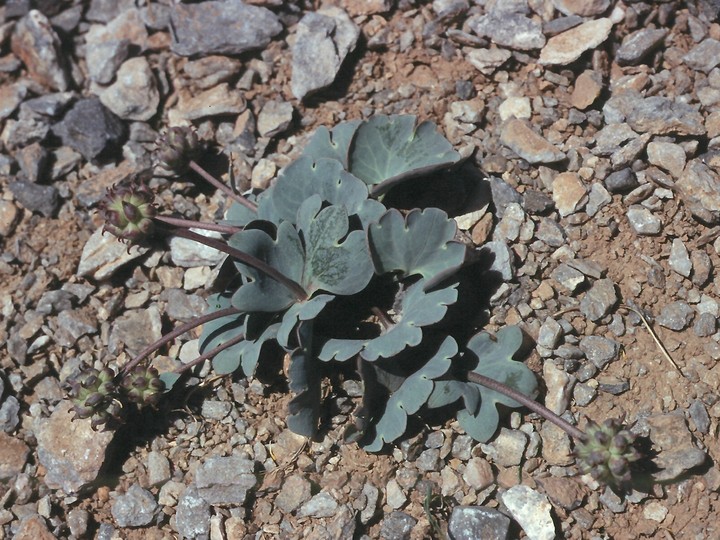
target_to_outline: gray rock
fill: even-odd
[[[507,49],[496,48],[488,49],[476,49],[474,48],[466,53],[466,60],[475,67],[482,73],[486,75],[491,75],[498,68],[504,64],[513,54]]]
[[[88,33],[86,39],[87,43],[86,62],[90,79],[100,84],[108,84],[114,79],[118,69],[128,57],[131,43],[129,39],[106,39],[104,29],[94,32],[93,27]]]
[[[166,313],[171,319],[186,322],[201,315],[207,311],[207,301],[201,297],[195,294],[188,294],[180,289],[166,289],[161,295],[161,299],[167,300]]]
[[[68,89],[70,83],[70,79],[63,65],[64,54],[62,50],[61,43],[48,18],[38,10],[32,10],[17,22],[11,41],[12,52],[23,61],[31,78],[43,85],[53,90],[64,91]]]
[[[360,523],[367,524],[375,516],[380,493],[378,488],[367,482],[363,487],[362,494],[366,501],[360,509]]]
[[[98,98],[86,98],[77,102],[60,123],[53,126],[53,131],[62,141],[66,145],[78,151],[88,160],[94,159],[104,152],[116,151],[125,135],[125,127],[121,120],[112,113],[102,104]]]
[[[387,540],[409,540],[411,531],[417,522],[413,517],[404,512],[394,511],[386,515],[382,522],[380,532],[380,537]]]
[[[684,243],[679,238],[675,238],[672,243],[669,260],[668,261],[670,268],[683,277],[690,277],[692,270],[692,264],[689,253]]]
[[[310,517],[317,518],[330,517],[334,516],[338,508],[338,502],[328,491],[321,491],[301,506],[298,512],[298,517]]]
[[[605,119],[608,124],[595,134],[595,146],[593,150],[593,154],[600,156],[610,155],[619,150],[622,144],[629,140],[636,139],[639,135],[624,123],[625,115],[625,103],[620,99],[613,97],[604,105]]]
[[[639,184],[639,183],[635,174],[631,168],[625,168],[618,171],[611,173],[604,181],[605,186],[610,193],[622,193],[630,191],[636,188]]]
[[[496,176],[490,176],[489,181],[492,200],[495,207],[495,215],[500,219],[503,219],[505,210],[509,204],[514,203],[518,204],[522,203],[522,197],[515,188],[502,179]]]
[[[613,376],[602,376],[597,378],[598,384],[598,390],[614,395],[619,395],[629,390],[630,388],[629,380]]]
[[[615,513],[622,513],[626,511],[628,502],[626,498],[622,498],[607,486],[605,490],[599,498],[600,502],[612,512]]]
[[[565,65],[575,61],[586,51],[594,49],[606,40],[610,34],[613,24],[609,18],[600,18],[591,20],[572,28],[549,39],[541,51],[539,61],[542,65]]]
[[[0,121],[9,118],[26,97],[28,93],[28,89],[27,84],[19,83],[5,85],[0,88]]]
[[[433,11],[434,11],[439,19],[450,19],[463,13],[469,9],[469,4],[468,0],[434,0],[432,4]]]
[[[563,334],[563,330],[560,324],[552,317],[547,317],[543,323],[539,331],[537,341],[537,345],[544,347],[551,350],[557,347]]]
[[[509,281],[513,279],[515,274],[515,268],[512,263],[514,259],[513,253],[505,242],[501,241],[492,241],[484,244],[481,251],[489,253],[492,258],[492,263],[489,270],[495,272],[499,273],[504,281]]]
[[[245,502],[248,490],[254,487],[257,481],[254,471],[255,463],[251,460],[235,456],[221,457],[210,458],[198,468],[195,480],[198,494],[209,503],[214,505],[221,504],[234,504],[241,505]]]
[[[232,403],[227,401],[215,400],[204,400],[202,406],[201,413],[203,417],[209,420],[220,421],[227,417],[230,413],[232,409]]]
[[[599,183],[593,183],[588,194],[588,201],[585,208],[585,212],[592,217],[596,215],[601,209],[612,202],[612,197],[603,185]]]
[[[545,406],[556,414],[561,415],[566,411],[572,394],[572,389],[575,379],[564,371],[555,366],[554,362],[545,362],[543,365],[543,378],[546,384]]]
[[[575,293],[586,281],[585,275],[581,272],[565,263],[561,263],[551,272],[550,276],[559,284],[571,293]]]
[[[522,205],[526,212],[533,215],[539,215],[544,214],[550,211],[554,205],[552,198],[543,192],[532,189],[527,189],[522,195]]]
[[[508,537],[510,525],[510,519],[496,509],[479,506],[455,506],[448,523],[448,532],[451,539],[456,540],[471,540],[484,539],[503,540]]]
[[[60,92],[48,94],[24,101],[21,106],[21,111],[54,118],[58,117],[77,96],[73,91],[67,92]]]
[[[686,164],[687,159],[685,151],[680,145],[668,142],[652,141],[647,146],[647,150],[648,160],[650,163],[668,171],[677,179],[681,176]]]
[[[10,181],[8,186],[17,201],[25,208],[33,212],[38,212],[46,217],[52,217],[56,212],[59,206],[60,202],[57,189],[52,186],[45,186],[36,184],[24,180]]]
[[[400,509],[407,501],[407,496],[398,483],[396,479],[392,479],[387,482],[385,499],[387,504],[393,509]]]
[[[419,456],[415,463],[417,468],[422,471],[437,471],[438,469],[440,458],[440,451],[436,448],[431,448],[422,452]]]
[[[129,248],[109,233],[104,234],[101,227],[93,233],[84,246],[76,274],[79,277],[90,276],[94,279],[100,281],[106,279],[126,263],[144,255],[150,248],[137,246]]]
[[[698,432],[704,434],[708,433],[710,426],[710,418],[706,408],[702,401],[695,399],[691,404],[688,410],[690,417],[694,424]]]
[[[684,301],[675,301],[665,306],[656,320],[659,325],[675,331],[680,331],[685,329],[691,324],[695,314],[695,310]]]
[[[643,28],[625,36],[620,47],[616,53],[616,59],[620,65],[635,65],[640,63],[648,55],[661,45],[668,33],[668,29]]]
[[[309,94],[332,84],[345,58],[355,47],[360,33],[359,29],[342,9],[335,7],[328,7],[305,15],[298,24],[295,43],[292,47],[292,71],[291,88],[295,98],[302,99]]]
[[[157,305],[153,305],[143,310],[127,310],[114,320],[110,335],[108,349],[118,353],[122,346],[132,354],[137,354],[141,349],[160,338],[162,333],[162,325]]]
[[[178,266],[188,268],[204,266],[216,266],[225,258],[225,254],[211,247],[187,239],[176,237],[172,237],[169,243],[170,247],[171,258],[174,264]],[[199,230],[192,230],[195,232],[211,238],[222,238],[219,234],[211,231]]]
[[[292,121],[294,108],[289,102],[269,100],[262,108],[257,119],[257,127],[259,134],[263,137],[272,137],[277,134],[282,132],[289,126]]]
[[[111,111],[121,119],[143,121],[148,120],[156,114],[159,103],[160,97],[154,75],[146,58],[142,57],[135,57],[128,60],[121,65],[117,73],[117,79],[115,83],[100,93],[100,101]]]
[[[36,312],[46,315],[50,315],[54,313],[58,313],[65,310],[70,310],[73,306],[72,299],[75,295],[68,290],[45,291],[37,304]],[[95,288],[90,288],[91,293]]]
[[[717,223],[720,219],[720,178],[716,172],[704,163],[702,159],[694,159],[689,162],[676,185],[679,189],[685,204],[696,218],[707,223]]]
[[[606,365],[617,357],[620,349],[620,344],[613,340],[599,336],[584,336],[580,342],[580,347],[586,357],[596,365],[598,369],[603,369]]]
[[[485,445],[481,445],[484,453],[496,463],[504,467],[510,467],[519,465],[522,461],[528,442],[528,438],[527,434],[521,431],[508,429],[503,427],[497,437],[490,443]]]
[[[44,481],[50,489],[61,489],[68,494],[75,494],[96,480],[105,459],[105,451],[115,435],[111,431],[97,432],[91,428],[90,418],[73,420],[72,403],[64,400],[58,405],[49,418],[35,419],[34,432],[38,442],[37,450],[39,461],[47,470]]]
[[[89,21],[106,23],[112,20],[123,12],[134,7],[135,7],[135,0],[92,0],[90,3],[90,7],[84,17]]]
[[[74,508],[67,512],[67,524],[71,534],[77,538],[83,538],[87,532],[90,519],[90,514],[87,510],[80,508]]]
[[[159,507],[153,495],[148,491],[144,489],[137,484],[132,484],[126,493],[118,497],[112,505],[111,512],[116,523],[120,527],[140,527],[148,525],[152,522]]]
[[[693,271],[691,279],[693,283],[699,287],[703,287],[709,280],[713,272],[713,263],[708,254],[702,250],[693,250],[690,256]]]
[[[305,478],[296,474],[286,478],[278,495],[275,501],[275,506],[285,513],[290,513],[294,511],[311,498],[311,483]]]
[[[171,470],[170,463],[167,457],[158,451],[152,451],[148,453],[147,461],[148,483],[152,486],[163,484],[171,479]]]
[[[677,101],[661,96],[653,96],[634,101],[626,119],[630,127],[637,132],[658,135],[664,135],[673,134],[682,136],[691,135],[704,135],[706,131],[703,118],[696,108],[681,101]]]
[[[206,500],[199,495],[195,485],[191,484],[187,488],[178,501],[175,516],[177,530],[181,537],[188,539],[204,539],[208,538],[210,527],[210,506]]]
[[[505,12],[500,13],[494,12],[489,14],[470,18],[467,23],[475,34],[481,37],[486,37],[499,46],[522,50],[530,50],[542,48],[546,43],[541,24],[519,13]]]
[[[554,540],[556,532],[551,513],[552,506],[546,496],[524,485],[518,485],[512,487],[501,495],[501,499],[513,517],[520,525],[530,539],[537,540]]]
[[[685,419],[682,413],[671,413],[654,416],[648,419],[648,424],[650,428],[650,438],[653,444],[654,448],[658,449],[658,454],[652,461],[661,469],[653,475],[656,481],[662,482],[671,481],[690,470],[704,463],[707,457],[705,453],[693,444],[693,437],[689,430]]]
[[[58,344],[64,347],[72,347],[78,339],[85,335],[97,333],[97,326],[98,322],[96,318],[91,318],[86,312],[78,310],[67,310],[61,312],[58,316],[58,330],[56,333]]]
[[[549,142],[543,137],[531,129],[524,121],[514,118],[506,123],[501,132],[501,142],[522,158],[532,164],[541,163],[552,163],[565,159],[565,154]]]
[[[640,205],[631,205],[627,212],[627,217],[630,224],[635,232],[640,235],[656,235],[660,233],[662,226],[661,220],[648,209]]]
[[[47,150],[37,142],[20,149],[16,154],[16,158],[26,180],[35,183],[43,183],[46,179],[50,154]]]
[[[618,301],[618,297],[614,282],[609,279],[602,279],[595,282],[595,283],[582,299],[580,303],[580,309],[581,313],[594,322],[598,321],[608,314]]]
[[[703,313],[696,319],[693,329],[693,331],[697,337],[708,337],[714,334],[717,330],[717,319],[712,313]]]
[[[596,388],[584,383],[579,383],[574,386],[573,393],[573,399],[576,405],[582,407],[586,406],[590,404],[597,394]]]
[[[174,53],[185,56],[216,54],[236,55],[246,51],[265,47],[275,35],[283,30],[277,15],[265,8],[246,4],[239,0],[227,0],[225,1],[207,1],[195,4],[175,4],[171,13],[171,20],[174,30],[171,48]]]
[[[720,63],[720,41],[709,37],[701,42],[688,52],[683,58],[683,62],[689,67],[694,70],[701,71],[708,73]]]

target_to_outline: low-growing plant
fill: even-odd
[[[266,191],[244,197],[207,173],[196,161],[200,142],[190,128],[172,128],[160,142],[158,156],[162,166],[183,175],[192,170],[225,192],[231,202],[221,223],[197,223],[158,214],[150,190],[139,185],[112,189],[104,206],[106,230],[128,242],[143,242],[151,235],[168,234],[194,240],[227,253],[231,273],[225,288],[208,297],[209,313],[180,327],[139,353],[116,374],[82,372],[70,385],[78,417],[92,417],[97,427],[121,414],[118,402],[156,403],[159,393],[177,385],[183,372],[210,358],[215,373],[254,376],[260,363],[269,362],[274,353],[287,355],[286,374],[292,398],[288,406],[287,425],[292,431],[311,438],[317,432],[321,415],[323,379],[339,371],[355,372],[362,384],[363,396],[344,437],[370,451],[377,451],[405,434],[409,419],[427,410],[454,407],[460,426],[475,439],[484,443],[495,434],[499,421],[498,405],[517,407],[534,397],[537,387],[536,377],[524,364],[513,359],[524,341],[519,327],[505,327],[494,336],[481,331],[462,346],[444,326],[448,310],[457,305],[465,268],[471,263],[467,247],[456,240],[457,225],[441,208],[402,209],[389,205],[391,191],[414,181],[419,189],[431,179],[442,181],[453,175],[462,164],[461,157],[429,121],[417,124],[415,116],[376,116],[368,120],[344,122],[333,129],[319,128],[296,160],[289,164]],[[172,372],[159,374],[147,366],[150,355],[183,333],[202,324],[199,359]],[[219,231],[223,237],[217,240],[199,234],[192,229]],[[597,449],[586,452],[597,459]],[[609,467],[616,477],[617,464]]]

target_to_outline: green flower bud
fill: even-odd
[[[134,184],[128,187],[114,187],[108,190],[105,200],[101,204],[101,211],[105,220],[104,230],[129,243],[139,243],[151,235],[154,229],[154,224],[152,219],[157,213],[153,205],[154,195],[144,184]]]
[[[155,159],[156,163],[164,168],[177,174],[182,174],[187,171],[190,161],[195,160],[198,156],[201,150],[200,141],[194,129],[190,127],[170,127],[164,135],[160,136],[156,143],[157,148],[155,154]]]
[[[608,419],[601,426],[590,420],[586,430],[587,440],[576,446],[575,453],[579,467],[583,473],[589,473],[600,482],[619,487],[624,487],[631,479],[631,472],[630,465],[641,457],[639,452],[634,448],[635,435],[629,431],[623,428],[622,424],[614,419]]]
[[[136,366],[131,372],[127,374],[123,380],[122,385],[123,389],[129,400],[142,406],[147,405],[156,405],[159,401],[165,389],[165,385],[159,377],[157,369],[150,367]]]
[[[117,398],[117,387],[114,380],[115,374],[111,369],[105,368],[99,371],[86,366],[74,377],[67,380],[68,394],[72,401],[76,419],[91,419],[91,425],[94,430],[119,420],[122,414],[122,407]]]

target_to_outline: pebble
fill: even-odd
[[[12,115],[13,113],[20,105],[26,97],[28,93],[28,88],[26,84],[18,83],[13,84],[7,84],[0,88],[0,120],[4,120]]]
[[[686,164],[686,154],[684,149],[679,145],[673,143],[654,141],[647,144],[647,156],[650,163],[667,171],[676,179],[681,176]]]
[[[563,334],[563,330],[560,324],[552,317],[549,317],[545,319],[539,331],[537,341],[537,345],[545,348],[551,350],[555,349],[558,345]]]
[[[145,121],[150,119],[156,114],[160,99],[155,77],[146,58],[141,56],[125,61],[118,70],[116,82],[100,93],[100,101],[117,116],[125,120]]]
[[[532,164],[543,163],[553,163],[565,159],[565,154],[540,135],[535,133],[524,121],[517,119],[511,119],[505,125],[502,130],[501,137],[501,142],[522,158]]]
[[[710,313],[702,313],[696,320],[693,329],[694,334],[699,337],[708,337],[714,334],[717,330],[717,318]]]
[[[686,54],[682,58],[685,65],[694,70],[708,73],[720,63],[720,41],[712,38],[708,37],[695,46]]]
[[[615,285],[613,281],[609,279],[603,279],[596,281],[580,302],[580,312],[590,320],[596,322],[606,316],[619,300]]]
[[[327,491],[321,491],[301,506],[298,511],[297,516],[302,517],[325,518],[334,516],[337,511],[339,505],[337,500]]]
[[[195,479],[198,494],[207,502],[214,505],[220,504],[225,505],[229,504],[240,505],[245,503],[248,491],[254,487],[257,481],[254,471],[255,463],[251,460],[235,456],[209,458],[198,468]]]
[[[263,48],[269,44],[272,38],[282,31],[283,27],[276,15],[264,7],[246,4],[240,0],[210,1],[195,4],[175,4],[170,14],[173,31],[172,52],[182,56],[189,56],[215,54],[237,55],[250,50]]]
[[[407,501],[407,497],[398,483],[396,479],[391,479],[387,484],[386,488],[385,499],[387,503],[391,508],[396,510],[402,507]]]
[[[202,89],[207,89],[224,82],[227,82],[242,71],[242,64],[239,60],[223,56],[214,55],[199,58],[193,61],[189,61],[183,66],[183,70],[187,75],[193,79],[193,84]]]
[[[86,35],[86,63],[89,76],[91,80],[100,84],[108,84],[114,79],[118,69],[129,56],[131,43],[128,38],[114,39],[103,25],[92,25]]]
[[[105,459],[105,451],[115,435],[111,431],[97,432],[92,429],[90,419],[73,421],[72,403],[63,400],[55,409],[49,418],[35,419],[34,432],[37,442],[37,452],[39,461],[47,470],[44,479],[45,484],[51,489],[61,489],[67,494],[75,494],[95,481]]]
[[[195,484],[190,484],[181,496],[178,501],[175,514],[175,522],[178,533],[184,538],[191,539],[198,539],[207,538],[209,533],[211,513],[210,506],[206,500],[199,495]]]
[[[511,118],[525,119],[529,119],[532,114],[531,105],[528,97],[510,96],[503,101],[498,108],[498,112],[503,122]]]
[[[695,217],[706,223],[716,223],[720,221],[720,177],[707,165],[700,159],[693,159],[687,165],[676,185],[682,196],[683,201]]]
[[[611,0],[553,0],[552,3],[556,9],[565,15],[570,16],[575,15],[585,17],[590,17],[602,14],[607,10],[611,3]]]
[[[573,389],[573,399],[576,405],[582,407],[589,405],[597,395],[597,391],[595,387],[582,382],[575,385]]]
[[[616,53],[616,61],[621,65],[635,65],[639,64],[652,52],[662,45],[668,33],[668,29],[642,28],[625,36],[620,47]]]
[[[34,183],[26,180],[16,180],[8,183],[8,187],[13,194],[16,200],[25,208],[33,212],[37,212],[46,217],[53,217],[60,205],[60,201],[58,191],[54,186],[40,185]]]
[[[288,477],[284,481],[280,492],[275,500],[275,506],[282,511],[286,513],[292,513],[303,504],[309,500],[312,496],[311,491],[312,487],[310,482],[302,476],[296,474]]]
[[[12,234],[16,226],[19,214],[18,208],[10,201],[0,200],[0,237],[6,237]]]
[[[108,233],[103,235],[102,228],[98,228],[87,241],[83,249],[76,273],[78,277],[89,276],[98,281],[104,280],[113,275],[116,271],[127,263],[145,254],[149,248],[134,245],[130,248]]]
[[[681,331],[685,329],[691,324],[695,314],[695,310],[684,301],[676,301],[664,306],[656,320],[659,325],[675,331]]]
[[[81,153],[86,160],[93,160],[105,152],[116,151],[125,135],[125,127],[121,120],[114,115],[102,104],[97,97],[80,99],[65,116],[62,121],[52,128],[55,135],[59,137],[64,144]]]
[[[580,110],[584,110],[591,106],[599,96],[602,91],[603,87],[602,77],[600,73],[592,70],[587,70],[578,76],[575,82],[574,88],[570,98],[572,106]]]
[[[524,432],[517,430],[513,430],[502,427],[495,440],[488,444],[481,446],[485,454],[488,456],[497,464],[504,467],[510,467],[518,465],[522,462],[524,453],[528,443],[528,436]]]
[[[65,57],[60,40],[49,19],[38,10],[33,9],[16,23],[15,29],[11,41],[11,48],[14,54],[23,61],[31,78],[50,89],[64,92],[69,88],[70,79],[63,65],[63,61]]]
[[[105,23],[109,22],[126,10],[133,8],[135,4],[134,0],[91,0],[89,8],[85,16],[88,21]]]
[[[193,94],[181,91],[177,108],[169,110],[169,118],[178,123],[183,120],[191,121],[214,116],[239,114],[246,109],[247,104],[242,91],[230,88],[226,82],[198,94]]]
[[[489,257],[491,257],[492,263],[489,271],[498,272],[504,281],[510,281],[514,278],[515,272],[515,268],[513,264],[514,255],[506,243],[498,240],[485,243],[482,248],[482,252],[489,252]]]
[[[545,65],[566,65],[578,59],[585,51],[594,49],[604,42],[608,37],[613,24],[609,18],[601,18],[592,20],[550,38],[542,49],[540,54],[539,63]]]
[[[499,177],[490,175],[489,180],[492,200],[495,207],[495,214],[499,220],[504,217],[505,210],[509,204],[518,204],[522,202],[522,196],[514,187]]]
[[[599,369],[604,369],[607,364],[616,359],[620,349],[620,344],[614,340],[599,336],[584,336],[580,341],[580,348],[588,359]]]
[[[257,127],[259,134],[263,137],[272,137],[286,130],[292,121],[294,111],[293,106],[289,102],[269,100],[263,106],[257,118]]]
[[[56,536],[51,533],[44,518],[34,513],[30,515],[22,517],[16,532],[13,537],[14,540],[55,540]]]
[[[35,183],[41,183],[45,182],[48,169],[48,165],[50,154],[45,148],[38,143],[34,143],[21,149],[16,154],[16,159],[26,180]]]
[[[580,483],[576,478],[566,477],[547,476],[538,480],[538,483],[553,504],[566,510],[571,511],[577,509],[582,504],[585,497],[585,491]]]
[[[554,540],[556,533],[551,513],[552,507],[546,496],[525,485],[518,485],[510,488],[504,493],[500,495],[501,500],[515,520],[519,523],[523,530],[531,540]]]
[[[394,511],[387,514],[382,521],[380,531],[380,537],[389,540],[410,540],[410,533],[417,522],[417,520],[405,512],[398,511]]]
[[[698,432],[706,435],[709,431],[711,421],[706,408],[702,401],[695,398],[688,409],[688,412],[693,423]]]
[[[679,239],[677,238],[673,240],[671,248],[670,255],[668,262],[671,269],[680,275],[687,278],[690,277],[692,270],[692,264],[689,253],[684,243]]]
[[[58,329],[56,333],[56,342],[63,347],[72,347],[82,336],[96,333],[98,320],[82,310],[65,310],[58,314],[57,320],[58,324]]]
[[[582,208],[587,200],[587,190],[582,180],[578,174],[573,172],[564,172],[557,175],[553,181],[552,186],[552,196],[556,207],[561,217],[565,217],[574,213]]]
[[[638,187],[639,183],[635,174],[631,168],[628,167],[612,173],[605,178],[604,183],[605,186],[610,193],[623,193],[628,192]]]
[[[493,484],[496,479],[490,464],[486,459],[479,457],[473,457],[468,460],[462,475],[464,481],[474,490],[481,491]]]
[[[694,135],[704,135],[706,131],[702,115],[698,112],[697,108],[678,100],[674,100],[660,96],[652,96],[642,99],[634,100],[631,104],[631,108],[625,119],[632,129],[640,133],[648,133],[656,135],[667,135],[672,134],[681,136]]]
[[[682,413],[671,413],[649,417],[648,422],[650,429],[650,438],[658,453],[653,462],[659,469],[653,476],[657,482],[668,482],[674,480],[691,469],[704,463],[707,457],[705,453],[694,445],[692,435],[689,430],[685,419]]]
[[[159,508],[154,496],[148,491],[144,489],[137,484],[132,484],[125,494],[118,496],[111,507],[111,511],[116,524],[120,527],[141,527],[149,525],[153,520]]]
[[[162,323],[157,305],[152,305],[146,309],[125,311],[114,320],[110,333],[108,346],[108,350],[118,352],[122,346],[132,354],[138,353],[141,349],[160,338],[162,333]]]
[[[564,371],[559,368],[552,362],[545,362],[543,365],[543,378],[546,385],[545,406],[556,414],[561,415],[566,411],[571,398],[574,379]]]
[[[532,189],[528,189],[522,195],[522,205],[526,212],[533,215],[540,215],[545,214],[551,210],[554,204],[551,197],[545,193]]]
[[[232,409],[232,404],[226,401],[216,400],[204,400],[202,406],[201,413],[203,417],[209,420],[220,421],[227,417],[230,413]]]
[[[513,55],[509,50],[500,48],[484,49],[477,49],[473,48],[466,52],[466,60],[480,71],[483,75],[491,75]]]
[[[21,473],[26,464],[30,449],[26,443],[18,438],[7,434],[3,431],[0,431],[0,455],[3,457],[0,460],[0,480],[6,481],[11,479]]]
[[[598,386],[598,390],[614,395],[619,395],[629,390],[630,388],[629,380],[622,378],[609,375],[607,376],[602,376],[597,378]]]
[[[627,217],[633,229],[638,235],[647,236],[656,235],[660,233],[662,226],[661,220],[648,209],[640,205],[632,205],[627,211]]]
[[[508,11],[499,12],[495,11],[485,15],[473,17],[468,20],[467,24],[476,35],[489,38],[494,43],[502,47],[521,50],[532,50],[542,48],[546,42],[542,29],[542,25],[520,13]]]
[[[448,533],[453,540],[466,540],[489,539],[501,540],[508,537],[511,522],[508,517],[496,509],[479,506],[455,506],[448,522]]]
[[[292,65],[291,88],[293,95],[298,99],[303,99],[308,95],[332,84],[346,56],[355,49],[360,33],[360,29],[343,10],[337,7],[325,7],[315,12],[307,13],[298,24],[294,43],[291,48],[292,56]]]
[[[82,538],[86,534],[90,520],[90,514],[87,510],[80,508],[73,508],[67,512],[67,524],[71,534],[77,538]]]
[[[169,460],[165,455],[157,451],[152,451],[148,453],[147,460],[148,484],[151,486],[156,486],[164,483],[171,479],[171,469]]]

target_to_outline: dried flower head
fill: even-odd
[[[152,192],[145,184],[140,183],[127,186],[114,186],[108,190],[105,199],[101,204],[101,211],[105,220],[104,230],[129,243],[139,243],[148,237],[154,230],[153,218],[157,212],[153,204],[154,196]]]
[[[167,132],[159,137],[156,143],[157,148],[155,154],[156,163],[164,168],[177,174],[181,174],[187,171],[190,161],[196,159],[201,149],[200,141],[195,130],[190,127],[170,127]]]
[[[118,390],[115,381],[115,373],[109,368],[99,370],[86,366],[74,377],[68,379],[66,383],[69,387],[68,394],[72,401],[76,419],[82,419],[91,418],[92,429],[97,429],[121,418],[122,407],[118,399]]]
[[[159,401],[165,389],[165,385],[159,377],[159,371],[153,367],[136,366],[131,372],[126,375],[122,382],[122,386],[129,400],[142,406],[147,405],[156,405]]]
[[[641,456],[633,445],[636,435],[624,428],[621,422],[616,419],[607,419],[601,425],[590,420],[586,429],[586,441],[577,445],[575,451],[579,467],[584,474],[589,473],[597,480],[606,484],[621,487],[626,486],[631,480],[630,464],[638,460]]]

